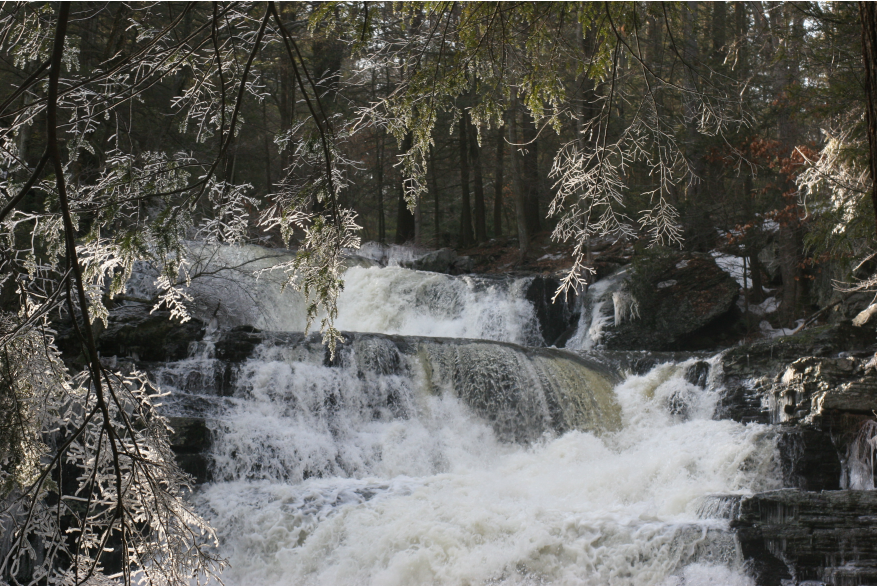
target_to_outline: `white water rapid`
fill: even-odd
[[[212,481],[200,487],[192,499],[220,533],[221,553],[230,563],[222,578],[228,584],[751,584],[735,535],[729,529],[728,512],[711,496],[744,495],[780,487],[776,436],[771,426],[712,419],[721,392],[721,361],[709,359],[708,382],[689,375],[703,360],[661,363],[642,375],[624,373],[624,361],[597,350],[578,353],[476,339],[527,343],[534,331],[532,306],[522,299],[519,279],[456,278],[394,267],[354,266],[347,273],[338,326],[349,331],[384,332],[351,335],[332,361],[315,335],[255,333],[246,348],[231,360],[228,348],[245,348],[234,331],[200,346],[200,355],[161,367],[154,373],[163,387],[177,390],[168,408],[180,415],[201,414],[212,432]],[[612,283],[604,284],[582,320],[589,332],[576,334],[579,348],[595,349]]]
[[[337,327],[343,331],[479,339],[509,342],[526,345],[543,345],[532,303],[524,299],[524,291],[533,279],[478,276],[454,276],[413,270],[399,267],[397,262],[415,254],[401,247],[390,248],[388,257],[390,266],[382,267],[372,257],[376,256],[371,249],[366,249],[367,256],[351,256],[343,276],[345,287],[338,300]],[[191,284],[186,291],[194,299],[190,305],[193,314],[206,322],[216,321],[221,328],[249,325],[265,331],[302,332],[307,324],[304,298],[290,287],[283,288],[286,277],[282,271],[269,271],[271,267],[293,259],[293,253],[251,245],[223,246],[189,243]],[[148,299],[155,295],[154,280],[158,273],[144,265],[139,265],[127,288],[128,295]]]

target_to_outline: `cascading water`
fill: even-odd
[[[212,332],[191,359],[153,368],[160,385],[176,390],[166,408],[172,415],[205,415],[212,435],[212,479],[192,497],[220,534],[222,555],[231,563],[223,579],[234,584],[751,584],[728,519],[738,496],[780,487],[776,434],[770,426],[712,419],[720,392],[721,364],[711,358],[708,382],[689,375],[702,361],[660,364],[641,376],[622,373],[610,355],[520,346],[504,342],[427,337],[440,334],[528,342],[535,323],[516,281],[451,277],[403,269],[352,266],[338,323],[349,330],[385,330],[385,334],[351,333],[332,359],[315,334]],[[589,331],[610,312],[595,305],[610,299],[613,281],[594,296],[583,323]],[[579,347],[592,348],[599,338],[578,332]]]
[[[453,276],[407,269],[392,264],[415,254],[400,246],[388,251],[365,250],[366,256],[348,256],[348,270],[343,273],[345,288],[338,300],[337,327],[346,331],[495,340],[527,345],[544,345],[533,305],[523,295],[533,277]],[[189,243],[192,280],[187,292],[193,299],[191,307],[194,314],[206,322],[228,328],[245,325],[268,331],[302,332],[306,324],[306,308],[302,296],[289,287],[283,288],[286,277],[282,271],[270,271],[271,267],[294,259],[293,253],[268,249],[254,245],[224,246]],[[139,264],[127,287],[128,296],[149,299],[155,296],[154,280],[158,273],[143,264]],[[392,263],[383,268],[376,260]]]
[[[485,342],[354,335],[332,364],[315,337],[267,335],[246,361],[237,365],[234,396],[214,399],[210,422],[213,433],[214,480],[196,495],[201,508],[220,531],[224,554],[232,562],[225,579],[240,584],[365,583],[403,584],[542,583],[626,584],[748,583],[736,544],[721,513],[704,515],[703,501],[713,494],[740,494],[774,488],[776,445],[770,428],[711,419],[718,392],[713,384],[704,389],[688,382],[684,375],[693,362],[660,365],[645,375],[628,377],[613,387],[611,371],[562,351],[538,350]],[[216,359],[200,358],[165,367],[159,380],[189,385],[189,397],[215,384]],[[185,376],[190,368],[209,374],[202,378]]]
[[[627,277],[627,269],[623,268],[589,287],[582,301],[583,308],[580,317],[578,326],[575,333],[566,344],[566,348],[581,350],[591,350],[598,347],[603,340],[603,329],[608,325],[613,323],[617,326],[621,319],[623,313],[618,306],[619,295],[622,291],[624,278]]]

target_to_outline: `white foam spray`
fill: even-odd
[[[342,274],[346,286],[338,300],[337,327],[344,331],[478,339],[536,345],[543,344],[532,303],[523,298],[532,278],[457,276],[411,270],[397,266],[399,260],[415,256],[416,251],[406,247],[373,247],[348,260],[349,269]],[[303,332],[306,325],[306,306],[302,295],[284,285],[287,278],[283,271],[268,271],[272,266],[292,260],[294,253],[251,245],[228,246],[189,242],[192,282],[187,291],[193,298],[190,309],[194,315],[208,323],[212,321],[225,328],[249,325],[264,331]],[[154,283],[158,273],[142,262],[127,286],[129,295],[148,299],[156,294]],[[378,261],[391,263],[388,267],[381,266]]]
[[[398,267],[372,268],[353,267],[344,273],[345,289],[339,298],[337,327],[347,331],[439,337],[483,339],[521,344],[541,345],[542,341],[532,304],[524,298],[524,290],[530,284],[531,278],[510,279],[469,276],[456,276],[411,270]]]
[[[591,350],[598,347],[603,341],[603,331],[606,326],[614,324],[618,326],[627,315],[623,315],[628,310],[619,305],[616,299],[621,295],[624,279],[627,275],[627,269],[623,268],[615,273],[591,285],[583,297],[582,310],[578,326],[575,333],[566,344],[566,348],[581,350]]]
[[[247,363],[235,403],[219,416],[216,452],[219,481],[203,488],[200,506],[219,530],[231,566],[223,579],[239,584],[749,584],[738,550],[724,518],[703,519],[703,499],[712,494],[741,494],[774,488],[777,476],[775,440],[768,426],[711,420],[718,393],[714,378],[706,391],[683,378],[689,363],[660,365],[644,376],[631,376],[614,389],[623,414],[621,430],[599,434],[574,430],[559,437],[548,431],[541,441],[525,445],[499,441],[490,425],[451,392],[430,393],[424,383],[429,373],[385,367],[365,372],[353,362],[343,368],[323,366],[276,347],[263,349]]]

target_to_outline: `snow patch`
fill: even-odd
[[[800,319],[795,323],[794,327],[788,328],[773,328],[767,320],[762,320],[759,325],[760,331],[765,338],[775,338],[792,334],[796,330],[804,323],[804,319]]]
[[[744,262],[743,257],[734,256],[721,253],[717,251],[711,251],[710,253],[719,267],[733,277],[741,287],[744,287]],[[747,281],[752,282],[748,278],[747,274]]]

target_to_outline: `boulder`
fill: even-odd
[[[431,251],[413,259],[400,261],[398,265],[410,269],[455,275],[467,274],[473,272],[474,263],[470,257],[466,256],[458,256],[454,250],[449,248],[443,248],[433,251]]]
[[[743,498],[738,513],[731,523],[737,534],[743,555],[747,560],[759,585],[802,584],[851,585],[856,584],[876,584],[877,575],[877,492],[852,490],[812,492],[795,489],[782,489]]]
[[[203,418],[177,417],[169,417],[169,424],[173,430],[169,439],[171,448],[176,455],[177,461],[181,469],[192,476],[196,483],[203,483],[209,480],[209,466],[207,454],[211,445],[210,432]]]
[[[184,323],[170,319],[170,311],[162,310],[151,312],[153,306],[147,303],[127,302],[110,310],[107,327],[97,336],[98,349],[102,355],[129,356],[141,361],[171,361],[185,359],[188,355],[189,343],[203,339],[206,325],[195,317]]]
[[[561,281],[556,277],[544,275],[537,275],[530,283],[525,292],[525,298],[532,303],[545,345],[563,347],[570,333],[575,331],[578,324],[579,313],[576,308],[576,296],[559,296],[556,301],[553,299]]]
[[[644,260],[637,263],[624,291],[615,296],[616,314],[623,322],[607,328],[606,348],[622,350],[653,350],[657,351],[698,350],[717,347],[727,340],[725,336],[736,321],[736,301],[740,287],[730,275],[718,267],[710,255],[665,253],[653,259]]]

